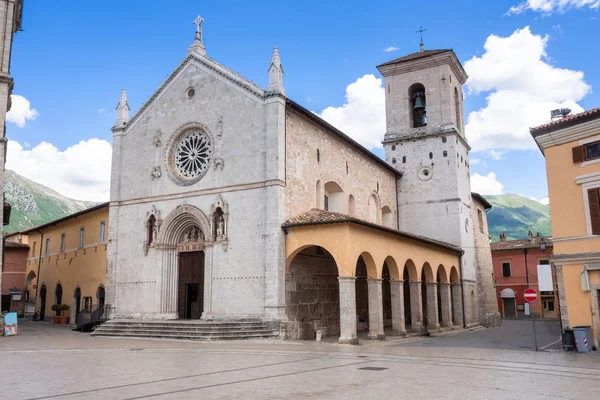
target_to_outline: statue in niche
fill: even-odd
[[[214,232],[215,239],[219,240],[224,238],[226,234],[225,229],[225,221],[224,214],[221,208],[219,206],[215,211],[213,216],[213,220]]]
[[[191,226],[184,234],[183,243],[197,242],[200,240],[198,239],[203,239],[202,235],[198,227],[194,226]]]

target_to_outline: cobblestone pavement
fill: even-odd
[[[402,342],[398,342],[397,346],[429,347],[481,348],[483,349],[514,350],[534,350],[533,333],[532,320],[504,320],[500,327],[491,329],[479,329],[471,332],[454,335],[446,335],[434,338],[423,338],[417,341]],[[560,323],[556,320],[536,320],[536,332],[538,349],[562,351],[562,344],[560,341]]]
[[[593,353],[540,352],[484,348],[422,345],[425,341],[419,338],[405,340],[410,345],[398,346],[398,341],[383,342],[360,346],[307,342],[285,342],[276,340],[205,343],[181,341],[141,340],[96,338],[44,323],[20,323],[18,337],[0,338],[0,358],[3,369],[0,381],[0,392],[5,399],[266,399],[512,399],[596,399],[600,384],[600,355]],[[453,340],[481,334],[481,330],[452,336]],[[432,342],[451,337],[427,339]]]

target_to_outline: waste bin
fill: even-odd
[[[577,326],[573,328],[573,331],[575,338],[577,350],[579,352],[589,352],[593,346],[593,342],[591,332],[591,326]]]
[[[562,341],[563,349],[566,351],[574,351],[575,349],[575,338],[573,330],[569,328],[567,328],[563,330]]]

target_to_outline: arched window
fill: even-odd
[[[390,228],[394,228],[393,214],[391,210],[388,206],[384,206],[382,209],[382,221],[383,225]]]
[[[422,127],[427,125],[426,106],[426,100],[425,89],[422,84],[416,83],[411,86],[409,90],[409,100],[410,98],[409,107],[410,107],[409,114],[411,116],[412,126],[414,128]]]
[[[370,222],[374,223],[378,223],[379,204],[379,200],[375,194],[372,194],[369,199],[370,221]]]
[[[324,184],[324,209],[327,211],[343,213],[345,212],[345,198],[344,193],[342,189],[336,182],[331,181]]]
[[[459,131],[461,131],[462,125],[462,117],[461,113],[459,96],[457,88],[455,86],[454,91],[454,98],[455,108],[456,126]]]

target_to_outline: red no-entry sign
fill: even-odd
[[[534,289],[530,288],[529,288],[525,290],[524,295],[524,299],[529,302],[532,302],[536,300],[538,296],[536,291]]]

